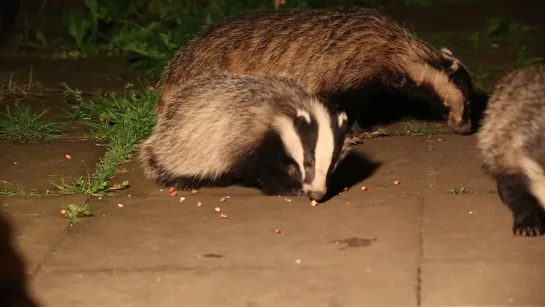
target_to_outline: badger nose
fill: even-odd
[[[453,126],[452,130],[457,134],[461,135],[465,135],[471,133],[472,129],[472,127],[471,123],[464,123],[464,124]]]
[[[326,193],[325,192],[315,191],[310,191],[308,194],[308,195],[311,201],[312,200],[318,201],[324,198]]]

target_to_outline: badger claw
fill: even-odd
[[[541,214],[537,213],[528,213],[528,214],[516,216],[513,223],[513,234],[516,236],[525,236],[530,237],[541,236],[545,234],[545,222],[544,218]]]

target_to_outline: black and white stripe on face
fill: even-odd
[[[323,105],[318,103],[311,104],[311,112],[304,110],[297,110],[295,122],[295,129],[300,137],[304,151],[304,173],[303,180],[304,184],[303,189],[306,192],[313,192],[323,195],[327,192],[327,180],[331,172],[336,168],[339,155],[340,155],[344,138],[343,128],[346,128],[347,122],[347,115],[343,112],[338,114],[327,109]]]

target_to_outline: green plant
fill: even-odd
[[[457,189],[459,188],[452,188],[448,190],[449,193],[457,195],[466,194],[470,194],[471,192],[471,191],[466,189],[462,187],[463,188]]]
[[[93,216],[92,207],[86,202],[81,205],[77,205],[71,204],[65,207],[62,207],[61,212],[64,216],[70,220],[71,225],[75,224],[79,222],[81,217],[88,217]]]
[[[27,105],[21,105],[18,103],[13,104],[15,108],[12,112],[10,105],[6,106],[6,111],[2,114],[4,118],[0,120],[0,139],[5,140],[23,142],[30,142],[34,143],[53,140],[57,138],[62,134],[58,131],[53,123],[44,122],[43,116],[47,113],[48,109],[45,109],[40,112],[32,112],[31,107]]]
[[[86,114],[90,120],[84,122],[93,128],[90,138],[108,142],[106,154],[99,161],[94,172],[86,179],[80,178],[70,185],[57,185],[58,193],[66,194],[81,193],[97,196],[107,194],[112,191],[128,187],[128,181],[112,185],[108,182],[114,175],[123,171],[119,168],[129,160],[138,143],[150,134],[156,121],[155,110],[158,100],[158,93],[150,87],[142,93],[138,93],[131,89],[132,85],[128,84],[124,95],[110,94],[99,102],[91,102],[80,107],[84,110],[79,114]],[[92,120],[99,120],[98,124]]]
[[[471,47],[477,50],[484,50],[489,48],[496,44],[510,43],[519,45],[531,42],[534,39],[528,35],[528,32],[531,28],[523,23],[512,19],[490,18],[487,23],[487,26],[484,30],[475,32],[469,36],[468,41]]]

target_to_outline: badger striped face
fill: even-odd
[[[295,165],[287,165],[286,173],[302,184],[301,190],[307,193],[312,200],[320,200],[326,195],[329,178],[345,155],[345,138],[348,128],[348,118],[345,112],[338,113],[330,110],[318,102],[309,103],[309,109],[296,109],[294,118],[281,116],[276,119],[276,129],[279,134],[286,152],[295,163]]]
[[[336,168],[341,158],[345,135],[348,127],[346,112],[337,113],[329,110],[321,104],[316,102],[312,104],[309,111],[303,110],[297,110],[295,122],[295,129],[301,141],[303,149],[302,171],[303,191],[307,193],[311,199],[320,200],[326,195],[329,178]]]

